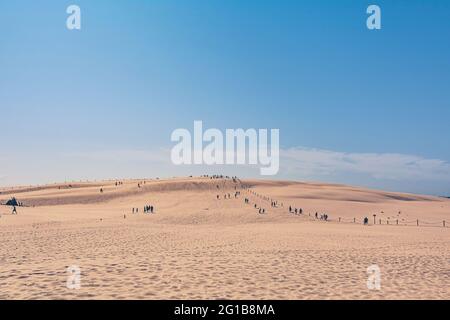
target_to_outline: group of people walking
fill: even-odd
[[[258,206],[255,202],[254,207],[256,209],[258,209],[258,213],[260,214],[264,214],[266,213],[264,208],[260,207],[258,207]],[[249,204],[249,199],[245,199],[247,204],[248,202]]]
[[[152,205],[145,205],[143,209],[143,212],[149,214],[153,214],[154,212],[154,206]],[[135,214],[139,213],[139,208],[132,208],[132,213]]]
[[[214,174],[216,175],[202,175],[201,177],[209,178],[208,177],[211,179],[232,179],[234,183],[235,182],[238,180],[239,180],[237,176],[231,176],[233,177],[221,175]]]
[[[229,193],[226,194],[225,193],[223,199],[231,199],[231,194]],[[235,191],[234,197],[235,199],[239,197],[238,196],[240,195],[240,193],[238,190],[236,193]],[[219,194],[215,197],[219,200],[220,199],[220,195]]]
[[[328,221],[328,216],[325,212],[324,214],[320,214],[320,220]],[[315,218],[318,219],[319,219],[319,215],[317,211],[315,214]]]
[[[153,214],[154,213],[154,209],[153,205],[148,205],[144,206],[144,213],[149,213]]]
[[[303,210],[301,207],[300,209],[294,208],[291,206],[289,206],[289,213],[299,214],[303,214]]]
[[[248,187],[247,191],[255,196],[264,200],[272,202],[271,203],[271,207],[276,208],[280,205],[279,204],[278,201],[272,199],[272,198],[259,194],[252,190],[251,191]],[[300,214],[301,216],[304,212],[302,208],[295,208],[290,205],[288,209],[290,214],[291,213],[296,215]],[[319,220],[328,221],[329,217],[328,214],[324,213],[319,215],[318,211],[315,214],[315,219]],[[250,200],[247,198],[245,198],[245,203],[249,204]],[[259,213],[263,213],[266,211],[263,209],[259,209]],[[258,208],[256,204],[253,207]],[[367,219],[367,223],[365,219],[365,225],[366,223],[367,225],[368,221]],[[283,203],[281,203],[281,207],[283,207]]]

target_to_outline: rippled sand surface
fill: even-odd
[[[12,216],[10,207],[0,206],[0,298],[5,299],[316,299],[450,299],[450,200],[441,198],[385,192],[345,186],[310,183],[298,183],[278,181],[239,181],[203,178],[181,178],[168,180],[127,181],[117,187],[114,181],[48,185],[0,190],[0,199],[4,202],[14,196],[28,206],[18,208],[18,215]],[[375,264],[381,269],[381,290],[369,290],[367,286],[367,268]],[[69,265],[80,269],[80,289],[68,289]],[[314,220],[315,212],[328,214],[330,221]],[[155,208],[155,214],[143,214],[143,206],[152,204]],[[303,215],[289,213],[288,206],[303,208]],[[361,223],[366,215],[371,225],[364,227]],[[276,208],[271,207],[270,198],[279,202]],[[132,214],[132,207],[140,208],[138,214]],[[260,215],[254,205],[266,211]],[[373,214],[376,214],[377,226],[373,225]],[[442,226],[443,220],[447,220],[447,229]],[[242,189],[242,185],[251,185],[250,189]],[[235,198],[235,187],[241,194]],[[250,204],[244,203],[244,198],[250,198]],[[223,199],[228,192],[232,199]]]

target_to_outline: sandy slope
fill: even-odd
[[[241,183],[230,180],[211,180],[207,178],[179,178],[168,180],[125,181],[123,185],[115,186],[115,181],[53,185],[0,190],[0,199],[4,202],[14,195],[30,207],[20,208],[17,216],[10,215],[10,207],[0,206],[0,298],[16,299],[57,298],[126,298],[149,299],[171,298],[304,299],[334,299],[338,298],[387,299],[450,299],[450,229],[441,227],[444,219],[450,226],[450,200],[426,196],[392,193],[335,185],[270,181],[243,181],[252,191],[240,190]],[[368,290],[366,268],[375,263],[381,268],[381,291]],[[67,266],[76,265],[81,268],[81,289],[75,290],[66,288]],[[366,215],[373,224],[373,214],[382,219],[382,225],[362,226],[361,221]],[[326,212],[332,221],[314,221],[314,212]],[[152,215],[144,215],[142,209],[145,204],[153,204],[157,212]],[[304,215],[289,214],[288,205],[304,208]],[[263,196],[276,198],[280,205],[273,209]],[[265,207],[267,213],[261,216],[253,205]],[[131,214],[131,207],[139,207],[139,214]],[[234,199],[234,187],[242,194]],[[225,193],[231,193],[231,199],[222,199]],[[250,198],[251,204],[244,204],[244,197]],[[414,226],[418,218],[420,227]]]

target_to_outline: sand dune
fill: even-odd
[[[0,199],[3,203],[15,195],[24,205],[16,216],[10,214],[11,207],[0,206],[0,267],[0,298],[15,299],[88,299],[93,298],[120,299],[271,299],[450,299],[450,200],[436,197],[396,193],[339,185],[282,181],[234,181],[230,179],[177,178],[165,180],[129,180],[118,186],[112,181],[70,183],[0,190]],[[368,290],[366,268],[376,263],[381,269],[381,290]],[[73,265],[81,268],[81,289],[67,289],[67,267]],[[331,221],[316,221],[315,212],[328,214]],[[142,210],[147,203],[155,206],[155,214],[144,214]],[[303,209],[303,215],[290,214],[288,210],[289,205]],[[272,208],[267,198],[278,200],[278,207]],[[259,214],[254,205],[265,208],[267,214]],[[371,225],[364,226],[360,223],[367,215]],[[139,208],[139,214],[132,214],[132,207]],[[236,190],[241,192],[240,197],[233,197]],[[244,198],[250,198],[250,204],[244,204]],[[228,192],[232,199],[223,199]],[[377,225],[372,225],[375,213]],[[444,219],[448,224],[446,228],[442,226]]]

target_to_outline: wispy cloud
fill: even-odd
[[[306,177],[342,175],[349,174],[367,175],[374,179],[385,180],[414,181],[450,181],[450,163],[446,161],[438,159],[429,159],[418,156],[412,155],[392,153],[351,153],[309,148],[298,147],[283,150],[280,152],[281,156],[281,166],[283,171]]]
[[[333,182],[392,190],[441,195],[448,195],[450,188],[450,163],[446,160],[426,158],[421,156],[395,153],[368,153],[346,152],[300,147],[280,149],[280,170],[277,176],[265,176],[264,179],[279,179]],[[194,175],[220,173],[250,178],[262,178],[259,174],[259,166],[227,165],[211,166],[201,165],[189,166],[191,165],[176,166],[171,163],[170,148],[156,148],[152,149],[102,150],[73,152],[56,154],[36,154],[33,162],[27,161],[27,156],[0,157],[0,167],[9,168],[8,175],[0,175],[0,185],[13,185],[23,183],[36,183],[84,179],[100,179],[104,178],[157,176],[162,177]]]
[[[430,159],[414,155],[394,153],[353,153],[301,147],[297,147],[280,150],[280,175],[292,175],[296,177],[313,179],[317,177],[354,175],[367,176],[373,179],[382,180],[415,181],[450,181],[450,162],[438,159]],[[144,162],[151,164],[171,165],[170,148],[161,148],[153,150],[110,150],[90,152],[81,152],[64,154],[64,157],[88,160],[94,162]],[[237,171],[244,166],[236,166]]]

